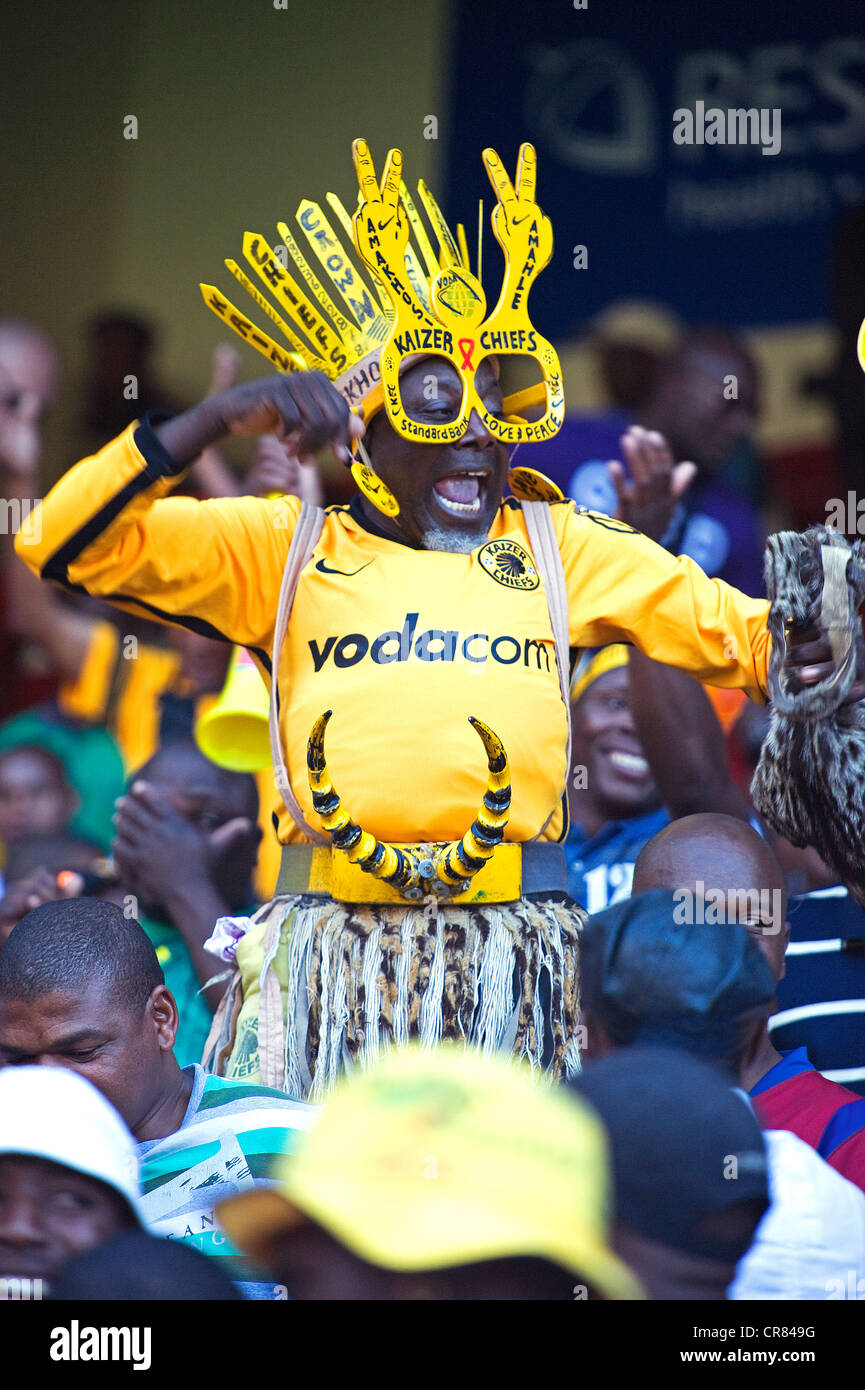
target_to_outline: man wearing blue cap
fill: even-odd
[[[766,1147],[755,1115],[716,1068],[673,1049],[639,1046],[618,1050],[586,1067],[569,1085],[599,1113],[609,1136],[613,1162],[615,1201],[613,1248],[638,1275],[652,1300],[725,1300],[739,1261],[747,1254],[769,1202]]]
[[[721,924],[701,911],[682,914],[680,895],[661,890],[636,896],[590,918],[582,934],[582,996],[588,1060],[644,1044],[683,1051],[718,1066],[739,1085],[762,1041],[766,1018],[773,1008],[775,979],[763,953],[747,931],[734,922]],[[865,1275],[865,1195],[831,1168],[808,1145],[786,1130],[766,1130],[772,1206],[760,1224],[753,1247],[739,1265],[728,1295],[732,1299],[798,1299],[841,1297]],[[642,1154],[633,1152],[625,1160],[642,1163]]]

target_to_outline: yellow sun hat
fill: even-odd
[[[501,1054],[490,1057],[445,1042],[432,1052],[417,1044],[392,1052],[374,1068],[346,1076],[295,1154],[281,1159],[276,1188],[248,1191],[218,1205],[219,1218],[230,1240],[255,1258],[263,1258],[274,1235],[314,1221],[366,1262],[397,1271],[430,1270],[518,1256],[543,1257],[611,1299],[638,1299],[644,1296],[636,1279],[611,1250],[608,1241],[611,1176],[606,1134],[594,1113],[571,1094]]]

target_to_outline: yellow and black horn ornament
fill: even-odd
[[[364,871],[388,884],[408,899],[418,899],[430,893],[439,897],[463,892],[471,879],[489,860],[503,838],[508,819],[511,792],[509,770],[505,748],[496,734],[478,718],[468,718],[484,744],[488,765],[487,787],[477,817],[462,839],[428,846],[407,845],[399,846],[381,841],[352,821],[332,783],[324,755],[324,733],[333,711],[327,710],[316,720],[309,738],[307,751],[308,779],[314,807],[335,846]]]
[[[433,865],[436,879],[452,888],[464,886],[492,856],[496,846],[501,843],[508,820],[511,793],[509,769],[504,746],[496,734],[487,726],[475,717],[468,718],[482,740],[487,754],[488,766],[487,788],[477,817],[462,839],[445,845],[438,849],[433,857]]]
[[[363,870],[391,885],[403,894],[420,886],[418,869],[415,857],[385,842],[381,842],[356,824],[342,805],[331,781],[324,754],[324,732],[333,712],[329,709],[317,719],[310,734],[307,751],[308,779],[314,807],[337,848],[345,852],[349,859]]]

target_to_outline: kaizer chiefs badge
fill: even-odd
[[[523,590],[533,590],[539,586],[540,580],[532,558],[525,548],[512,540],[502,539],[485,544],[478,553],[479,562],[495,581],[506,587]]]

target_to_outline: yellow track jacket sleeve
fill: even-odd
[[[571,503],[552,506],[568,592],[572,647],[588,647],[625,641],[658,660],[681,669],[709,685],[743,689],[758,703],[765,702],[770,639],[767,628],[769,602],[751,598],[722,581],[711,579],[689,557],[676,557],[629,526],[598,513],[579,511]]]
[[[283,568],[301,504],[295,498],[268,500],[249,497],[200,501],[191,498],[166,496],[185,471],[163,448],[147,422],[134,424],[98,453],[76,464],[29,515],[15,540],[17,555],[38,575],[73,590],[83,590],[135,614],[188,627],[200,634],[242,644],[261,657],[269,651]]]

